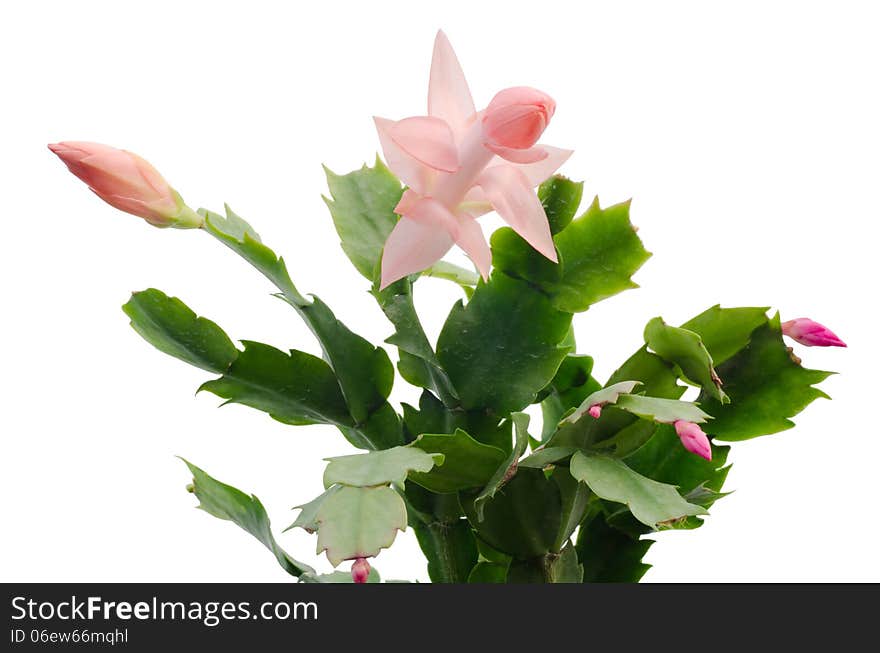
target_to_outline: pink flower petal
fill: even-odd
[[[422,194],[427,194],[433,186],[436,175],[436,171],[425,165],[402,149],[390,135],[390,131],[396,121],[375,117],[374,120],[386,163],[391,171],[407,186]]]
[[[541,148],[547,152],[547,157],[542,160],[532,163],[520,164],[514,166],[526,176],[531,187],[537,186],[556,172],[559,167],[572,155],[573,151],[549,146],[541,146]],[[511,165],[501,159],[495,159],[489,167],[494,167],[497,165]]]
[[[404,215],[408,212],[411,211],[420,200],[421,196],[410,188],[407,188],[403,193],[398,203],[394,209],[394,213],[400,215]]]
[[[470,258],[480,273],[484,280],[488,280],[491,263],[491,251],[482,229],[477,220],[467,214],[459,213],[459,232],[456,243]]]
[[[453,245],[453,239],[445,228],[429,223],[416,221],[403,216],[398,222],[386,241],[382,257],[380,289],[383,289],[392,283],[409,275],[426,269],[445,255]]]
[[[141,217],[151,224],[158,227],[165,227],[169,226],[169,222],[156,216],[151,206],[144,202],[135,198],[116,195],[111,195],[103,193],[91,187],[88,188],[105,202],[118,210]]]
[[[423,164],[440,171],[447,172],[454,172],[459,169],[458,154],[453,133],[448,123],[438,117],[409,117],[392,124],[389,130],[389,134],[396,144],[405,152]]]
[[[506,161],[521,164],[528,164],[542,161],[548,157],[548,152],[543,148],[538,146],[525,149],[515,149],[487,143],[484,146]]]
[[[481,173],[476,182],[485,192],[488,199],[500,216],[524,239],[535,249],[553,262],[558,262],[557,256],[547,218],[542,205],[532,188],[529,180],[522,171],[512,166],[505,165],[488,168]]]
[[[459,236],[460,223],[457,217],[441,203],[435,199],[420,197],[408,190],[404,194],[394,211],[417,222],[444,229],[450,235],[453,240]]]
[[[466,79],[453,49],[446,36],[442,31],[438,31],[435,40],[430,76],[428,98],[428,114],[444,120],[456,131],[462,128],[475,114],[476,110]]]

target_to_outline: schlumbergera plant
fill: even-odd
[[[520,86],[499,91],[484,110],[477,111],[455,54],[443,33],[437,34],[431,66],[427,116],[375,121],[386,160],[341,176],[327,171],[329,210],[345,253],[363,277],[394,332],[385,342],[397,349],[399,375],[422,391],[418,406],[403,404],[401,413],[388,400],[396,372],[388,354],[342,324],[323,300],[299,292],[282,261],[249,224],[226,206],[224,214],[191,209],[150,164],[132,153],[93,143],[67,142],[49,146],[101,199],[158,227],[200,228],[249,263],[277,288],[277,295],[305,320],[324,352],[321,358],[244,339],[239,348],[219,326],[156,288],[134,293],[123,308],[135,330],[157,349],[217,376],[200,387],[230,402],[248,405],[288,425],[331,424],[361,453],[328,459],[321,495],[301,505],[292,526],[317,534],[317,547],[335,567],[350,559],[352,571],[322,575],[281,549],[260,499],[221,482],[187,461],[200,509],[244,528],[272,552],[284,570],[304,582],[378,582],[369,561],[409,526],[415,531],[433,582],[458,583],[638,581],[649,567],[642,560],[653,540],[642,537],[660,529],[695,529],[723,492],[730,443],[792,428],[790,418],[823,393],[814,386],[830,373],[805,368],[782,339],[785,335],[806,346],[845,346],[830,330],[806,318],[783,322],[766,307],[710,308],[677,327],[656,316],[646,324],[643,344],[603,383],[592,376],[593,357],[577,353],[571,319],[595,303],[635,286],[631,277],[649,257],[630,221],[628,202],[603,208],[597,199],[581,208],[583,184],[553,174],[572,152],[537,144],[556,108],[549,95]],[[413,304],[414,286],[423,275],[458,283],[466,297],[453,305],[435,346],[427,338]],[[489,245],[476,218],[493,210],[509,225],[494,232]],[[440,260],[455,244],[467,253],[477,273]],[[525,408],[540,405],[543,425],[531,428]],[[696,401],[680,400],[688,386],[699,389]]]

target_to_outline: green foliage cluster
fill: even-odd
[[[783,343],[778,316],[768,316],[766,307],[710,308],[677,328],[656,317],[646,324],[643,345],[604,382],[593,377],[593,358],[575,352],[572,315],[635,285],[631,277],[649,257],[629,219],[629,202],[603,208],[596,198],[580,212],[583,184],[553,176],[539,188],[559,256],[558,266],[537,253],[512,230],[503,227],[492,236],[493,272],[487,282],[447,265],[424,272],[462,284],[468,297],[452,306],[435,346],[427,338],[413,304],[417,274],[379,290],[377,280],[383,244],[397,219],[392,210],[403,192],[398,180],[379,162],[344,175],[327,172],[330,197],[326,201],[346,255],[368,283],[392,330],[385,344],[396,349],[397,371],[405,381],[422,389],[418,406],[403,405],[400,413],[387,401],[396,373],[388,353],[345,327],[321,299],[302,295],[290,279],[283,260],[264,244],[254,229],[227,207],[224,215],[204,211],[205,230],[260,271],[307,324],[322,348],[322,357],[245,340],[238,347],[217,324],[192,312],[184,303],[153,288],[134,294],[124,308],[137,332],[157,349],[217,376],[199,388],[230,402],[248,405],[288,425],[331,424],[361,453],[328,460],[322,495],[303,505],[292,526],[317,533],[317,546],[335,566],[344,560],[372,556],[391,544],[398,530],[413,527],[434,582],[636,582],[649,567],[642,560],[652,541],[643,537],[656,530],[697,528],[723,491],[729,447],[721,444],[775,433],[793,426],[790,418],[823,393],[814,386],[830,373],[805,369]],[[282,550],[260,500],[224,484],[188,462],[193,478],[192,489],[206,513],[236,523],[267,547],[286,571],[304,582],[338,582],[347,574],[320,575]],[[711,462],[684,450],[671,424],[680,419],[700,423],[713,439]],[[543,427],[530,431],[526,407],[540,405]],[[696,403],[680,400],[687,385],[700,389]],[[598,419],[587,412],[595,403],[604,406]]]

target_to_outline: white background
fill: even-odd
[[[132,290],[158,286],[216,321],[233,336],[318,352],[306,328],[256,273],[203,233],[159,230],[100,203],[44,146],[58,140],[93,140],[131,149],[153,162],[192,205],[219,209],[226,200],[284,257],[301,291],[319,294],[347,324],[376,343],[391,334],[389,326],[340,249],[320,193],[326,192],[320,163],[342,173],[371,161],[378,146],[370,116],[397,118],[424,113],[432,39],[444,27],[459,55],[479,106],[506,85],[532,84],[554,95],[559,107],[543,142],[577,150],[562,170],[607,204],[633,197],[632,217],[653,257],[635,277],[641,287],[598,305],[575,321],[580,351],[594,355],[602,379],[640,344],[643,324],[657,314],[676,324],[711,305],[773,305],[786,319],[807,315],[829,325],[850,345],[848,350],[797,349],[808,366],[841,372],[822,385],[835,401],[817,401],[799,416],[794,430],[735,445],[726,497],[699,531],[662,533],[648,555],[650,581],[880,581],[877,473],[877,261],[880,118],[878,18],[870,3],[752,2],[442,2],[274,3],[154,2],[6,3],[0,17],[0,55],[3,61],[2,140],[2,396],[0,476],[4,499],[0,576],[3,580],[210,581],[287,581],[270,554],[239,529],[195,510],[181,454],[213,475],[262,498],[278,532],[295,517],[289,508],[320,493],[321,458],[353,451],[332,427],[286,427],[245,406],[219,408],[216,396],[192,394],[207,375],[153,350],[130,329],[120,307]],[[427,579],[415,539],[408,531],[375,562],[387,578]],[[417,301],[434,335],[458,293],[443,281],[420,281]],[[329,570],[310,536],[298,531],[279,538],[294,556]],[[398,379],[392,400],[414,400],[415,392]]]

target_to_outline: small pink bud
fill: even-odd
[[[357,584],[362,584],[367,583],[371,570],[371,566],[366,558],[361,557],[356,559],[351,568],[351,571],[353,582]]]
[[[685,449],[690,452],[700,456],[711,461],[712,457],[711,445],[707,436],[702,430],[698,424],[682,420],[678,420],[674,422],[674,427]]]
[[[601,414],[602,408],[600,404],[595,404],[588,409],[588,414],[595,419],[599,418]]]
[[[826,346],[844,347],[848,346],[828,328],[808,318],[797,318],[781,324],[782,333],[799,343],[806,346]]]
[[[158,227],[197,228],[203,225],[203,218],[186,205],[181,197],[151,164],[135,154],[99,143],[68,141],[48,145],[49,149],[59,157],[73,174],[86,183],[93,192],[110,205],[120,210],[142,218],[151,224]]]
[[[542,135],[555,111],[555,101],[546,94],[530,87],[513,87],[501,91],[494,97],[486,109],[483,118],[483,135],[488,145],[519,150],[525,150],[532,147]]]

